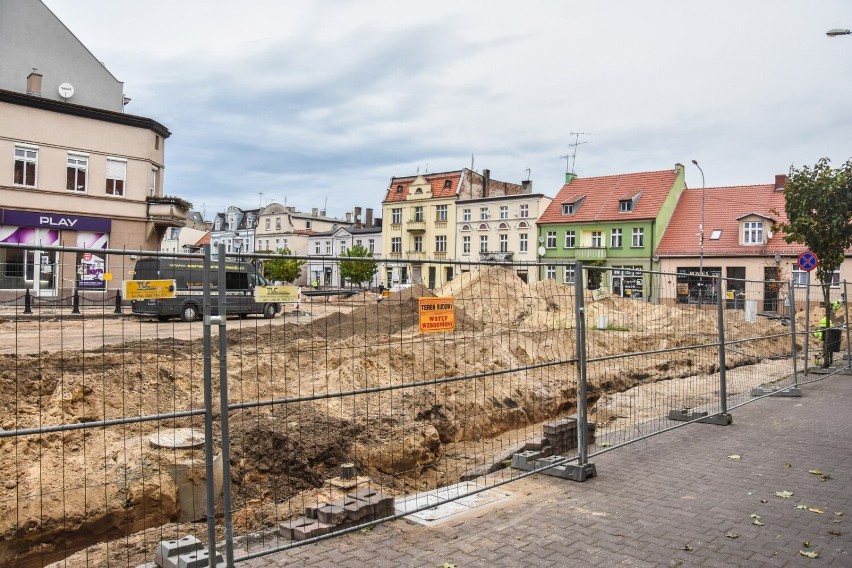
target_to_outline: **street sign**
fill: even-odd
[[[817,267],[819,261],[816,255],[812,251],[808,251],[799,255],[797,262],[799,267],[804,271],[809,272],[813,270]]]
[[[127,300],[158,299],[170,299],[175,298],[176,280],[123,280],[123,298]]]

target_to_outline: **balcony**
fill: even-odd
[[[501,262],[511,262],[513,258],[513,252],[505,251],[491,251],[487,252],[480,252],[480,261]]]
[[[576,261],[586,261],[605,260],[607,257],[605,247],[578,247],[574,248]]]
[[[406,231],[413,233],[423,233],[426,229],[426,224],[424,220],[410,220],[406,222]]]
[[[156,225],[167,227],[174,226],[180,227],[185,225],[187,220],[187,214],[192,206],[192,204],[181,198],[169,196],[153,197],[146,197],[147,205],[147,217]]]

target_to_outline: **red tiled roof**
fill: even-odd
[[[211,234],[209,231],[203,235],[195,244],[194,246],[196,247],[200,247],[206,244],[210,244],[211,240]]]
[[[750,215],[758,215],[779,223],[786,221],[784,191],[776,191],[773,184],[740,186],[699,189],[686,189],[681,195],[672,217],[654,254],[661,256],[698,256],[700,252],[699,229],[701,222],[702,190],[704,194],[704,256],[766,256],[778,253],[786,256],[800,254],[807,250],[805,245],[785,242],[782,232],[775,232],[765,245],[739,245],[741,218]],[[722,230],[719,240],[710,240],[711,235],[717,230]],[[771,230],[771,221],[764,224],[764,238]]]
[[[460,170],[458,171],[430,174],[424,174],[423,176],[430,184],[433,198],[443,198],[455,196],[459,186],[459,182],[464,171]],[[409,187],[418,176],[411,176],[407,177],[392,178],[385,198],[384,203],[405,201],[408,195]],[[450,180],[449,187],[446,187],[446,180]],[[402,186],[400,191],[397,190],[398,186]]]
[[[542,224],[569,223],[597,221],[621,221],[635,219],[653,219],[658,215],[661,207],[678,178],[678,170],[671,169],[660,171],[585,178],[575,178],[561,188],[537,223]],[[619,212],[619,200],[632,198],[641,192],[632,212],[625,213]],[[576,202],[578,198],[585,196],[576,212],[571,215],[562,215],[562,204]]]

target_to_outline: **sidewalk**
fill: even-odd
[[[768,397],[734,410],[732,426],[693,424],[593,458],[599,476],[580,484],[547,476],[535,476],[501,487],[513,497],[426,528],[399,520],[380,525],[368,533],[356,533],[237,564],[241,567],[332,566],[381,568],[454,566],[458,568],[486,567],[639,566],[833,566],[852,567],[852,375],[841,375],[804,386],[802,398]],[[793,492],[789,498],[776,497],[775,492]],[[799,553],[817,553],[815,560]]]

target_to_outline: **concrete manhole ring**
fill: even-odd
[[[156,447],[176,449],[192,449],[203,448],[205,441],[204,434],[191,428],[178,428],[176,429],[164,429],[156,433],[149,436],[149,441],[152,446]]]

